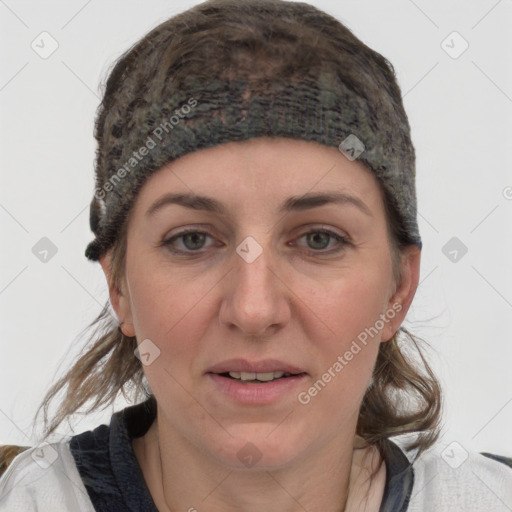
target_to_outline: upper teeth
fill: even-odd
[[[245,372],[229,372],[229,374],[232,378],[239,379],[246,381],[251,380],[270,381],[274,379],[280,378],[284,376],[286,372],[280,371],[263,373]]]

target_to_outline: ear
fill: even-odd
[[[109,289],[110,300],[113,307],[119,320],[123,334],[126,336],[131,337],[135,336],[135,332],[133,322],[130,304],[129,297],[125,290],[124,281],[121,285],[122,289],[120,290],[113,282],[111,268],[111,253],[110,251],[101,256],[99,260],[106,277]]]
[[[382,331],[382,342],[389,341],[396,332],[404,320],[416,292],[419,281],[421,253],[420,248],[415,245],[410,245],[401,251],[401,269],[402,279],[398,284],[394,293],[388,302],[386,316],[388,320]]]

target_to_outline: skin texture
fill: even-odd
[[[380,342],[387,342],[401,325],[418,285],[420,250],[412,245],[402,252],[402,283],[394,282],[383,199],[376,179],[360,162],[348,160],[338,149],[300,140],[259,138],[244,142],[232,142],[186,155],[156,172],[145,183],[130,214],[125,277],[120,290],[110,285],[110,298],[126,335],[149,340],[161,350],[159,356],[143,370],[158,403],[158,416],[146,435],[134,441],[134,448],[148,486],[160,510],[257,511],[344,511],[349,479],[351,484],[347,510],[357,510],[363,486],[357,478],[373,467],[378,458],[371,449],[354,451],[355,431],[361,401],[370,381]],[[213,365],[237,356],[252,361],[274,358],[301,368],[307,374],[300,386],[266,405],[241,404],[221,393],[206,371]],[[382,327],[306,405],[298,402],[297,393],[307,391],[348,349],[362,331],[375,325],[381,314],[387,315]],[[368,213],[348,202],[283,213],[277,210],[288,197],[321,192],[342,192],[362,200]],[[168,204],[149,217],[145,214],[152,204],[167,192],[193,193],[218,199],[227,209],[223,215]],[[188,227],[209,233],[204,239],[177,238],[172,246],[189,254],[176,255],[161,243]],[[263,252],[249,264],[235,250],[248,235],[256,240]],[[248,442],[255,446],[261,458],[248,468],[237,454]],[[381,472],[372,493],[374,510],[378,510],[385,474]],[[322,227],[346,238],[346,244],[323,234],[306,235]],[[109,252],[100,261],[110,284]],[[393,319],[386,313],[395,305]]]

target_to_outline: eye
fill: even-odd
[[[194,230],[185,230],[162,242],[162,245],[166,246],[173,252],[177,253],[196,252],[204,248],[205,240],[212,237],[206,232]],[[181,247],[175,249],[176,242],[181,240]]]
[[[343,246],[349,243],[346,237],[327,229],[314,229],[305,233],[298,238],[299,240],[305,238],[309,249],[313,249],[308,252],[314,254],[330,254],[338,252],[344,248]],[[213,237],[207,232],[190,229],[181,232],[162,242],[161,245],[166,247],[172,252],[176,254],[184,254],[199,253],[210,246],[205,246],[207,239],[213,240]],[[334,248],[327,250],[331,245],[331,248],[334,242]]]
[[[333,253],[342,250],[344,245],[348,243],[347,239],[343,236],[336,233],[330,230],[324,229],[314,229],[303,234],[299,239],[305,238],[309,248],[314,249],[314,250],[310,252],[316,253],[320,252]],[[325,251],[333,240],[335,243],[335,248],[331,250]]]

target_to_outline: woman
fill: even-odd
[[[159,511],[303,510],[318,511],[509,510],[512,505],[512,460],[500,456],[472,454],[460,464],[450,464],[436,452],[441,402],[438,382],[419,351],[422,369],[403,352],[417,341],[401,327],[418,285],[421,245],[416,216],[415,159],[408,121],[391,65],[330,16],[306,4],[269,0],[250,1],[210,0],[156,27],[118,61],[109,77],[96,122],[96,186],[89,219],[95,238],[86,249],[88,259],[100,262],[108,283],[115,320],[106,306],[97,320],[106,331],[49,392],[42,409],[62,390],[67,391],[57,415],[47,423],[47,438],[65,418],[89,403],[89,411],[111,402],[120,391],[131,391],[137,404],[113,415],[111,423],[62,441],[29,448],[14,459],[0,481],[0,510]],[[403,432],[416,435],[403,450],[389,438]]]

